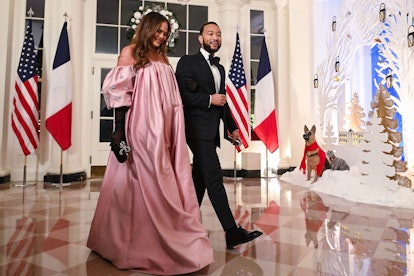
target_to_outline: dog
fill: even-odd
[[[326,153],[320,147],[317,143],[315,138],[316,128],[314,124],[310,130],[305,124],[304,128],[304,132],[303,137],[305,141],[305,146],[304,153],[300,167],[303,173],[307,172],[307,180],[309,181],[311,176],[311,172],[314,171],[314,179],[312,183],[316,182],[319,176],[321,176],[324,170],[330,167],[328,160],[326,158]]]

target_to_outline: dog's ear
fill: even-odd
[[[307,126],[305,124],[304,126],[304,133],[307,133],[309,130]]]
[[[316,127],[314,124],[311,129],[312,134],[315,134],[316,132]]]

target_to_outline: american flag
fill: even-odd
[[[29,20],[26,30],[24,41],[20,58],[15,85],[15,94],[13,100],[13,107],[11,123],[12,124],[12,128],[19,142],[23,152],[26,156],[35,151],[39,143],[39,125],[38,92],[38,79],[34,41],[32,31],[32,22]]]
[[[249,108],[246,85],[246,80],[241,51],[240,46],[239,34],[237,32],[236,37],[236,44],[234,53],[229,73],[228,79],[226,79],[226,90],[228,103],[233,117],[239,129],[241,144],[236,147],[238,151],[248,147],[248,142],[250,139],[249,112]]]

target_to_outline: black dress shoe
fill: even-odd
[[[250,232],[244,229],[240,226],[235,230],[226,232],[226,239],[227,249],[231,249],[235,246],[241,244],[246,243],[258,237],[264,233],[261,232],[256,230]]]

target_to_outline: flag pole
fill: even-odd
[[[60,163],[60,177],[59,175],[60,182],[59,180],[60,188],[60,192],[62,192],[63,180],[63,151],[61,148]]]
[[[233,173],[235,181],[237,180],[237,176],[236,161],[236,147],[234,147],[234,175]]]
[[[63,151],[61,148],[60,161],[60,168],[59,179],[59,183],[57,184],[53,184],[51,185],[55,187],[59,186],[60,188],[61,193],[62,191],[62,187],[65,186],[70,186],[71,184],[71,182],[65,183],[63,181]]]
[[[234,163],[233,172],[233,177],[225,177],[225,178],[230,180],[231,179],[235,181],[235,182],[237,181],[241,181],[242,179],[242,177],[237,177],[237,167],[236,154],[237,156],[236,144],[234,147],[234,154],[233,156],[234,160],[233,165]]]
[[[269,174],[269,170],[268,157],[268,153],[269,151],[266,147],[266,158],[265,156],[266,160],[265,174],[264,178],[273,178],[277,176],[270,176]]]
[[[36,185],[36,183],[32,183],[28,184],[26,183],[27,175],[27,157],[26,154],[24,158],[23,175],[23,183],[21,184],[16,184],[12,186],[19,187],[23,187]]]

